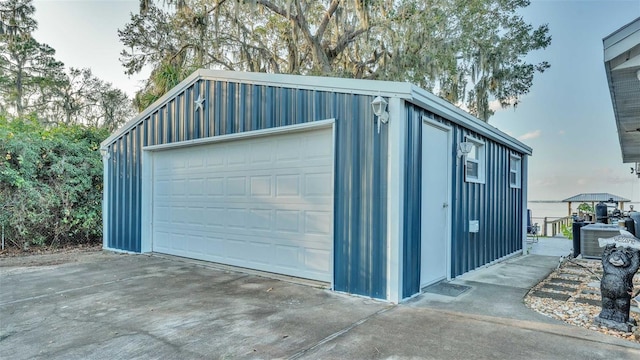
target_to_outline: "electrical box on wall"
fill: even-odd
[[[479,220],[470,220],[469,223],[469,232],[471,233],[475,233],[479,232]]]

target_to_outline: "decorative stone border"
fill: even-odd
[[[572,259],[565,259],[556,270],[529,291],[524,300],[525,304],[533,310],[544,315],[560,320],[572,325],[583,327],[617,337],[640,343],[640,326],[636,327],[629,332],[618,331],[595,325],[592,320],[601,312],[600,281],[602,274],[602,265],[600,260]],[[640,311],[637,306],[632,306],[631,315],[640,325]],[[634,276],[634,292],[640,290],[640,272]]]

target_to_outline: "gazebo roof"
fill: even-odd
[[[611,200],[618,202],[630,202],[631,200],[612,194],[608,193],[582,193],[563,200],[561,202],[597,202],[601,201],[605,202]]]

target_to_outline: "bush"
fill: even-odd
[[[47,130],[33,118],[9,120],[0,114],[0,222],[5,228],[5,242],[24,249],[32,245],[58,246],[63,245],[96,243],[101,241],[102,231],[101,213],[102,193],[102,161],[99,152],[99,143],[109,135],[107,130],[74,125],[70,126],[58,126]]]

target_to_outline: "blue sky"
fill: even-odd
[[[604,69],[602,39],[619,28],[640,16],[640,0],[609,1],[555,1],[535,1],[521,14],[533,24],[548,23],[553,40],[551,46],[545,50],[530,55],[531,60],[548,60],[551,64],[551,68],[536,78],[530,92],[515,111],[511,109],[498,112],[490,121],[491,124],[520,139],[534,149],[534,154],[530,161],[529,174],[530,189],[529,198],[534,200],[563,199],[582,192],[607,192],[627,197],[636,202],[640,201],[640,179],[630,174],[630,164],[622,164],[611,101]]]
[[[525,19],[534,26],[548,23],[553,40],[550,48],[530,54],[529,60],[536,62],[548,60],[552,67],[536,78],[529,94],[524,97],[517,109],[499,110],[490,120],[490,124],[519,139],[533,148],[534,153],[529,162],[529,200],[559,200],[584,192],[608,192],[629,198],[635,202],[640,202],[640,179],[630,173],[630,164],[622,164],[612,107],[604,69],[602,39],[622,26],[640,17],[640,0],[532,0],[532,4],[521,12]],[[135,92],[147,74],[126,77],[118,59],[122,47],[116,33],[129,19],[129,13],[138,9],[138,0],[75,0],[35,0],[36,18],[40,24],[35,38],[56,48],[58,58],[68,66],[92,68],[94,74],[131,94]]]

